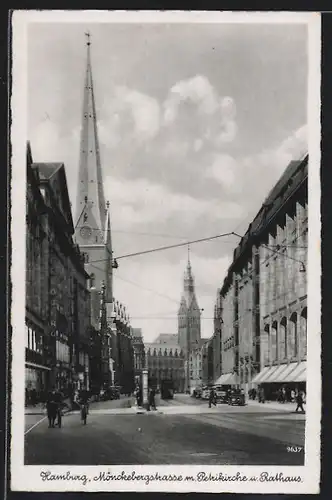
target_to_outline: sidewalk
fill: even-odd
[[[271,409],[283,412],[294,413],[296,409],[297,405],[294,401],[294,403],[281,403],[274,401],[267,401],[264,403],[260,403],[256,400],[248,400],[248,406],[256,406],[262,408],[266,407],[267,409]],[[306,409],[306,407],[304,404],[304,409]]]

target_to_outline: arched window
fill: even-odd
[[[289,342],[289,353],[290,357],[296,357],[298,353],[298,330],[297,317],[297,313],[295,312],[291,315],[289,325],[289,334],[288,338]]]
[[[280,327],[280,332],[279,336],[280,338],[280,360],[287,358],[287,321],[286,317],[281,318]]]
[[[301,359],[306,357],[307,353],[307,307],[306,307],[302,310],[300,318],[300,336],[299,340],[300,350],[300,355]]]
[[[272,362],[277,360],[279,359],[278,338],[278,325],[277,321],[272,322],[271,335],[271,348]]]
[[[93,272],[90,276],[90,285],[91,289],[93,287],[95,287],[95,276]]]

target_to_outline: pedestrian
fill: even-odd
[[[53,428],[55,426],[55,422],[57,411],[57,399],[55,387],[49,392],[46,403],[47,415],[49,423],[49,428]]]
[[[295,402],[295,391],[293,390],[291,390],[291,402]]]
[[[302,413],[305,413],[305,411],[303,407],[303,397],[301,392],[299,391],[296,398],[297,406],[295,412],[298,412],[298,409],[300,409]]]
[[[211,388],[209,396],[209,408],[211,408],[212,403],[215,407],[216,405],[216,400],[215,393],[213,388]]]
[[[155,389],[152,387],[149,394],[149,407],[150,407],[154,410],[156,410],[155,395]]]

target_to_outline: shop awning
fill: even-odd
[[[236,375],[233,373],[226,373],[228,374],[223,374],[215,381],[214,385],[234,385],[237,383],[236,379]]]
[[[269,382],[273,382],[274,377],[277,373],[279,369],[279,365],[274,365],[276,366],[270,366],[269,370],[264,376],[261,382],[263,384],[268,384]]]
[[[252,383],[261,383],[261,381],[265,376],[270,369],[270,366],[266,366],[268,367],[265,367],[253,378]]]
[[[280,364],[282,365],[278,365],[274,371],[270,374],[268,380],[267,378],[266,382],[271,383],[275,383],[282,382],[283,380],[283,376],[286,372],[288,368],[289,365],[287,364]]]
[[[289,382],[305,382],[306,380],[306,362],[304,361],[305,362],[295,363],[291,363],[289,366],[289,370],[284,374],[282,378],[282,382],[286,383]]]

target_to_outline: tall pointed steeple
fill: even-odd
[[[96,108],[91,63],[91,45],[90,34],[86,33],[86,45],[87,57],[83,96],[83,106],[79,161],[79,168],[77,192],[75,222],[75,240],[85,256],[85,269],[91,277],[91,286],[97,290],[101,290],[102,283],[105,283],[105,299],[109,304],[113,299],[113,268],[110,214],[110,204],[105,202],[101,162],[98,137]]]
[[[80,145],[79,172],[75,220],[75,224],[77,228],[76,235],[76,239],[78,243],[86,241],[91,232],[93,233],[93,239],[95,243],[105,243],[104,236],[106,217],[106,212],[99,145],[97,127],[97,121],[95,100],[91,64],[91,56],[90,52],[91,48],[90,34],[86,32],[87,60],[83,99],[83,112]]]

